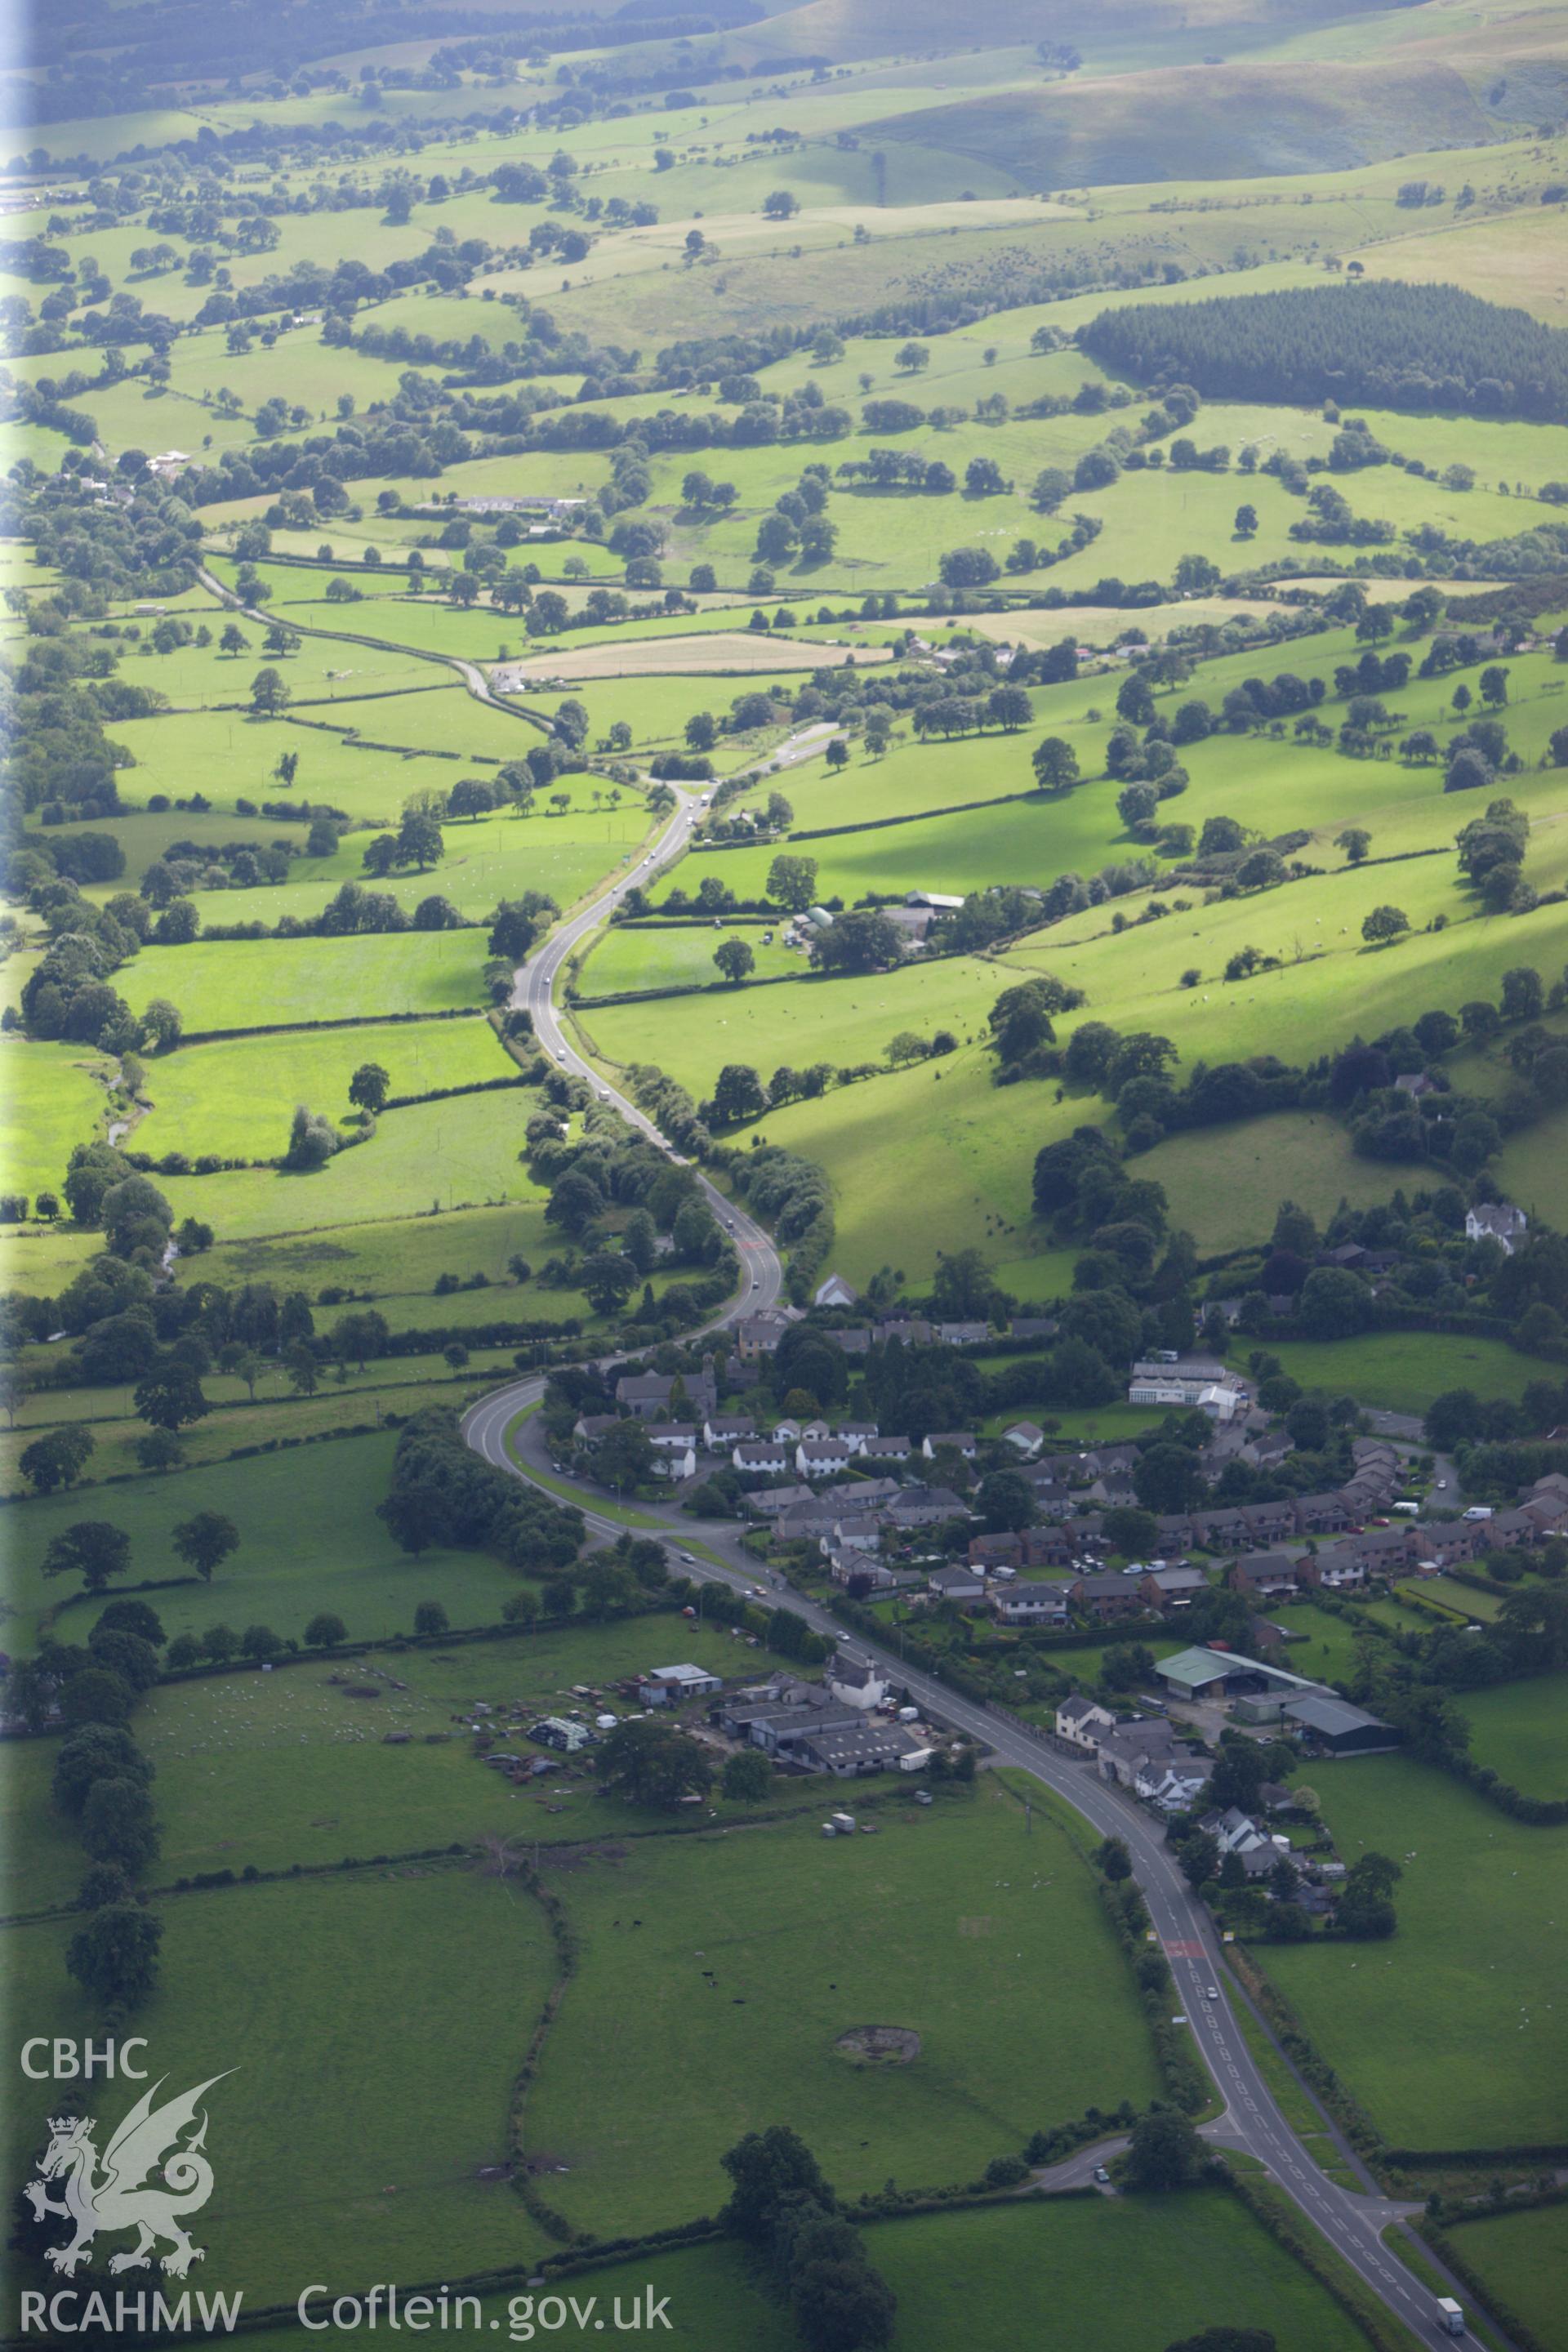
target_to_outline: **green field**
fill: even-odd
[[[172,1150],[243,1159],[280,1157],[294,1106],[302,1103],[345,1124],[360,1122],[348,1099],[353,1073],[364,1064],[379,1064],[390,1077],[392,1096],[417,1095],[501,1078],[517,1071],[488,1022],[476,1019],[374,1024],[298,1034],[287,1034],[188,1046],[158,1060],[150,1071],[144,1093],[152,1107],[136,1129],[137,1148],[158,1155]]]
[[[1529,2328],[1531,2340],[1546,2352],[1560,2352],[1568,2340],[1561,2287],[1564,2265],[1568,2261],[1568,2207],[1561,2204],[1532,2211],[1490,2217],[1467,2223],[1452,2236],[1455,2251],[1479,2278],[1489,2302]]]
[[[0,1160],[5,1188],[34,1196],[43,1188],[58,1189],[72,1147],[101,1137],[106,1102],[105,1082],[113,1065],[89,1048],[8,1036],[0,1049]]]
[[[1396,2145],[1451,2148],[1552,2142],[1561,2129],[1560,2083],[1568,2019],[1551,1999],[1562,1906],[1568,1902],[1568,1832],[1521,1826],[1456,1782],[1412,1761],[1389,1755],[1313,1766],[1312,1780],[1341,1858],[1352,1862],[1363,1848],[1389,1853],[1404,1869],[1394,1894],[1400,1930],[1390,1945],[1320,1942],[1305,1947],[1259,1946],[1256,1955],[1296,2011],[1312,2042],[1384,2134]]]
[[[167,1633],[264,1622],[286,1638],[297,1638],[320,1608],[335,1611],[361,1640],[411,1630],[414,1607],[426,1597],[442,1598],[453,1624],[497,1622],[500,1602],[521,1580],[485,1553],[438,1550],[415,1558],[400,1551],[374,1514],[390,1486],[392,1436],[371,1435],[132,1482],[87,1496],[67,1494],[8,1507],[5,1561],[11,1640],[36,1633],[47,1612],[73,1638],[93,1622],[91,1604],[70,1599],[75,1587],[42,1578],[41,1562],[51,1537],[80,1517],[106,1517],[132,1538],[132,1584],[187,1575],[169,1545],[172,1528],[204,1508],[228,1515],[242,1530],[242,1542],[210,1584],[185,1580],[154,1597]]]
[[[628,991],[699,986],[727,986],[712,960],[723,936],[737,936],[752,949],[755,980],[799,976],[806,970],[804,958],[777,945],[766,946],[763,938],[763,926],[750,922],[743,925],[730,924],[720,934],[705,924],[646,929],[616,925],[604,931],[583,960],[575,984],[585,998]]]
[[[588,1859],[559,1885],[583,1943],[583,1958],[529,2101],[525,2139],[571,2168],[555,2190],[560,2208],[581,2225],[645,2228],[713,2206],[722,2189],[718,2155],[761,2116],[795,2122],[844,2190],[963,2178],[1044,2121],[1151,2095],[1155,2083],[1138,2005],[1083,1865],[1058,1831],[1039,1822],[1026,1848],[1021,1807],[984,1783],[973,1797],[883,1817],[877,1843],[822,1841],[814,1818],[713,1842],[685,1841]],[[907,2026],[922,2035],[921,2053],[910,2065],[858,2073],[833,2047],[850,2027],[871,2022]],[[613,2029],[635,2004],[646,2029],[630,2040]]]
[[[214,2247],[202,2283],[243,2290],[253,2304],[287,2303],[322,2271],[337,2284],[457,2274],[536,2256],[545,2242],[505,2182],[479,2180],[479,2168],[505,2162],[509,2079],[552,1982],[552,1957],[543,1918],[515,1889],[467,1867],[412,1865],[343,1879],[174,1898],[163,1905],[162,1984],[137,2018],[173,2087],[228,2074],[209,2095],[210,2146],[223,2184],[195,2238]],[[10,1929],[15,2013],[25,2032],[80,2035],[96,2029],[98,2017],[64,1974],[68,1924]],[[11,2104],[10,2168],[18,2179],[42,2146],[49,2091],[42,2086]],[[455,1935],[467,1951],[463,2000],[450,2000],[449,1951]],[[388,2025],[397,2019],[397,2063],[389,2062]]]
[[[1434,1347],[1431,1334],[1393,1332],[1333,1342],[1280,1341],[1273,1349],[1289,1374],[1307,1387],[1355,1395],[1363,1402],[1395,1411],[1420,1414],[1443,1391],[1463,1386],[1484,1397],[1517,1397],[1531,1380],[1543,1376],[1544,1364],[1500,1340],[1446,1334],[1441,1347]]]
[[[1465,1696],[1462,1708],[1472,1727],[1472,1750],[1478,1762],[1493,1768],[1505,1780],[1534,1798],[1560,1799],[1568,1792],[1568,1756],[1565,1751],[1564,1685],[1561,1677],[1544,1675]],[[1488,1597],[1467,1592],[1466,1598],[1472,1607]]]
[[[541,1197],[519,1161],[526,1119],[539,1098],[529,1089],[515,1089],[497,1098],[480,1095],[424,1104],[384,1114],[373,1139],[331,1159],[324,1168],[307,1174],[261,1169],[204,1178],[164,1178],[163,1188],[180,1219],[191,1213],[212,1224],[218,1240],[230,1241]]]
[[[596,1791],[589,1759],[535,1789],[516,1789],[485,1764],[453,1719],[480,1699],[496,1711],[499,1749],[536,1752],[517,1736],[513,1717],[520,1707],[525,1724],[574,1701],[571,1688],[586,1681],[605,1686],[678,1655],[732,1679],[778,1664],[723,1629],[687,1623],[671,1612],[625,1622],[531,1633],[446,1652],[425,1648],[289,1664],[264,1675],[249,1670],[164,1686],[151,1696],[137,1717],[138,1738],[154,1765],[163,1853],[146,1874],[154,1885],[223,1867],[286,1871],[294,1861],[310,1865],[503,1838],[518,1847],[658,1832],[668,1823]],[[39,1908],[72,1898],[84,1860],[48,1804],[47,1785],[57,1743],[40,1738],[16,1753],[3,1908]],[[811,1808],[810,1790],[781,1783],[779,1801]],[[721,1820],[744,1821],[745,1809],[717,1800]],[[385,1745],[391,1732],[409,1735],[410,1745]]]
[[[886,2224],[870,2232],[868,2250],[900,2297],[897,2352],[933,2352],[961,2341],[981,2352],[1005,2352],[1016,2342],[1019,2310],[1050,2310],[1052,2326],[1123,2352],[1139,2352],[1151,2342],[1149,2315],[1157,2310],[1156,2332],[1176,2331],[1173,2340],[1206,2326],[1268,2327],[1283,2352],[1320,2346],[1359,2347],[1362,2333],[1320,2285],[1273,2242],[1236,2200],[1212,2190],[1165,2197],[999,2205],[967,2214],[935,2215]]]
[[[190,1035],[445,1011],[479,1003],[482,941],[464,930],[338,939],[197,942],[181,948],[148,949],[122,974],[121,990],[134,1011],[161,995],[177,1003]]]

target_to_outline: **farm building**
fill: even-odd
[[[1384,1751],[1398,1746],[1401,1735],[1394,1727],[1352,1704],[1326,1695],[1310,1694],[1287,1702],[1283,1711],[1286,1725],[1295,1725],[1308,1744],[1326,1755],[1346,1756]]]

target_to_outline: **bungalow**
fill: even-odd
[[[985,1580],[979,1571],[962,1565],[945,1565],[930,1572],[927,1580],[930,1591],[938,1600],[961,1603],[981,1599],[985,1592]]]
[[[1148,1570],[1138,1581],[1138,1591],[1147,1605],[1167,1612],[1190,1606],[1197,1595],[1207,1589],[1207,1578],[1200,1569],[1173,1567]]]
[[[1003,1441],[1025,1458],[1031,1459],[1038,1454],[1045,1439],[1045,1433],[1039,1426],[1029,1422],[1020,1422],[1013,1423],[1003,1432]]]
[[[718,1693],[722,1687],[721,1678],[689,1663],[683,1663],[653,1669],[638,1680],[638,1696],[645,1706],[661,1706]]]
[[[853,1443],[841,1438],[802,1439],[795,1450],[795,1466],[798,1475],[807,1479],[830,1476],[847,1467],[856,1457],[857,1449]]]
[[[1232,1561],[1226,1579],[1231,1589],[1247,1596],[1272,1598],[1294,1596],[1304,1583],[1316,1582],[1316,1574],[1310,1563],[1275,1551],[1247,1555]]]
[[[985,1321],[940,1321],[936,1327],[938,1339],[944,1345],[960,1348],[984,1346],[990,1338],[990,1327]]]
[[[1229,1422],[1247,1403],[1247,1391],[1236,1375],[1216,1360],[1191,1358],[1170,1363],[1158,1360],[1134,1363],[1126,1397],[1129,1403],[1166,1408],[1196,1407],[1217,1421]]]
[[[1009,1336],[1016,1340],[1034,1342],[1050,1340],[1057,1336],[1058,1326],[1056,1318],[1044,1316],[1015,1316],[1010,1326]]]
[[[741,1443],[732,1449],[731,1461],[736,1470],[753,1475],[783,1475],[791,1465],[791,1450],[784,1442],[772,1438]]]
[[[1145,1613],[1146,1604],[1139,1589],[1139,1581],[1112,1571],[1079,1575],[1068,1589],[1074,1606],[1100,1622]]]
[[[1101,1738],[1114,1728],[1116,1719],[1113,1714],[1093,1699],[1076,1693],[1058,1706],[1055,1717],[1055,1730],[1059,1738],[1092,1755],[1098,1752]]]
[[[878,1326],[878,1338],[880,1344],[887,1345],[896,1341],[906,1346],[929,1346],[934,1342],[934,1327],[925,1318],[903,1317],[884,1318]]]
[[[859,1293],[853,1286],[837,1273],[832,1273],[823,1281],[813,1294],[813,1302],[816,1307],[824,1308],[851,1307],[858,1302]]]
[[[1066,1592],[1060,1586],[1039,1582],[1011,1584],[992,1593],[987,1603],[991,1612],[999,1623],[1011,1626],[1066,1625],[1069,1613]]]
[[[976,1454],[978,1442],[973,1433],[961,1432],[930,1433],[921,1443],[921,1453],[926,1461],[933,1460],[940,1450],[952,1450],[967,1461],[974,1460]]]
[[[1082,1472],[1089,1476],[1110,1476],[1129,1473],[1136,1467],[1141,1458],[1140,1448],[1131,1444],[1100,1445],[1079,1457]]]

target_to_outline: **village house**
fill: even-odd
[[[813,1304],[820,1308],[849,1307],[858,1303],[859,1294],[855,1287],[837,1273],[832,1273],[823,1281],[813,1294]]]
[[[1054,1727],[1058,1738],[1090,1755],[1097,1753],[1102,1737],[1115,1727],[1116,1717],[1097,1701],[1081,1694],[1074,1694],[1056,1709]]]
[[[829,1548],[826,1554],[829,1575],[835,1584],[846,1589],[854,1581],[862,1581],[871,1592],[885,1592],[898,1589],[907,1580],[864,1550]]]
[[[744,1507],[751,1517],[776,1522],[796,1506],[812,1503],[815,1499],[813,1489],[804,1485],[795,1485],[748,1494],[744,1498]]]
[[[921,1451],[926,1461],[933,1460],[940,1451],[951,1450],[967,1461],[975,1459],[978,1441],[973,1433],[963,1432],[931,1433],[923,1439]]]
[[[1369,1580],[1369,1571],[1365,1563],[1358,1555],[1336,1546],[1323,1549],[1317,1554],[1315,1562],[1320,1587],[1331,1591],[1362,1589]]]
[[[795,1466],[798,1475],[807,1479],[831,1476],[846,1468],[856,1457],[858,1447],[844,1438],[803,1438],[795,1449]]]
[[[692,1476],[696,1467],[698,1430],[694,1424],[651,1423],[645,1425],[656,1456],[654,1466],[657,1475],[671,1480],[679,1480]]]
[[[1169,1613],[1190,1606],[1198,1594],[1207,1590],[1207,1578],[1201,1570],[1183,1566],[1148,1570],[1138,1581],[1139,1593],[1147,1605]]]
[[[942,1524],[952,1518],[966,1516],[966,1507],[961,1497],[946,1488],[912,1485],[901,1489],[899,1495],[887,1505],[885,1516],[890,1525],[900,1530]]]
[[[755,1440],[758,1426],[751,1417],[732,1414],[711,1413],[704,1422],[702,1434],[703,1446],[710,1452],[731,1452],[735,1445]]]
[[[1226,1580],[1230,1588],[1248,1598],[1291,1598],[1304,1586],[1317,1581],[1316,1567],[1309,1560],[1293,1559],[1282,1553],[1266,1552],[1243,1556],[1231,1562]]]
[[[1009,1584],[990,1593],[988,1609],[998,1622],[1007,1626],[1066,1625],[1070,1613],[1065,1591],[1059,1586],[1033,1581]]]
[[[880,1433],[865,1439],[861,1445],[861,1457],[868,1462],[906,1464],[910,1460],[914,1449],[908,1435]]]
[[[1495,1241],[1507,1255],[1512,1255],[1516,1244],[1521,1240],[1528,1226],[1528,1219],[1524,1213],[1511,1205],[1500,1203],[1483,1203],[1471,1207],[1467,1213],[1465,1224],[1466,1237],[1473,1243],[1487,1240]]]
[[[884,1533],[884,1522],[876,1511],[844,1514],[835,1518],[830,1531],[834,1547],[865,1555],[873,1555],[880,1549]],[[843,1495],[837,1491],[829,1499],[836,1507],[842,1507]]]
[[[768,1438],[743,1442],[734,1446],[731,1455],[732,1465],[739,1471],[753,1475],[783,1475],[792,1465],[791,1448],[784,1441]]]
[[[1100,1571],[1079,1576],[1068,1588],[1074,1607],[1098,1622],[1110,1622],[1145,1613],[1146,1605],[1139,1590],[1139,1580],[1112,1571]]]
[[[863,1712],[880,1706],[889,1687],[886,1674],[869,1658],[840,1647],[828,1663],[824,1678],[835,1697]]]
[[[1045,1441],[1045,1432],[1037,1425],[1028,1422],[1018,1422],[1008,1426],[1003,1433],[1003,1442],[1025,1458],[1031,1459],[1038,1454]]]

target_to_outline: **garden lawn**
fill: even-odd
[[[410,1106],[383,1114],[374,1135],[308,1175],[261,1168],[205,1178],[175,1177],[159,1179],[178,1220],[193,1214],[210,1223],[221,1241],[407,1216],[427,1212],[543,1198],[519,1161],[526,1122],[540,1098],[529,1088]]]
[[[1173,2195],[1017,2202],[876,2224],[867,2232],[867,2252],[900,2298],[892,2352],[1011,2352],[1019,2341],[1019,2314],[1049,2312],[1052,2341],[1094,2344],[1108,2352],[1147,2352],[1155,2333],[1175,2341],[1210,2327],[1268,2329],[1281,2352],[1364,2352],[1363,2333],[1320,2284],[1266,2232],[1237,2200],[1217,2189]]]
[[[162,1904],[161,1983],[136,2016],[173,2094],[220,2075],[205,2101],[217,2188],[194,2231],[207,2254],[192,2282],[207,2289],[243,2290],[253,2305],[292,2302],[305,2283],[323,2276],[341,2289],[381,2280],[449,2278],[537,2256],[545,2242],[504,2180],[479,2180],[479,2168],[506,2163],[510,2089],[555,1972],[550,1935],[539,1909],[518,1889],[464,1865],[411,1865],[349,1877],[173,1897]],[[22,2032],[85,2037],[103,2021],[64,1972],[70,1923],[7,1929],[15,2015]],[[52,2089],[41,2084],[13,2102],[8,2170],[20,2180],[44,2143]],[[100,2148],[133,2095],[117,2085],[94,2092]]]
[[[412,1096],[521,1076],[488,1021],[479,1018],[404,1023],[225,1040],[184,1048],[151,1065],[143,1093],[153,1107],[136,1130],[136,1148],[160,1156],[170,1151],[242,1159],[279,1158],[286,1146],[293,1108],[301,1104],[357,1129],[360,1116],[349,1104],[349,1087],[354,1071],[370,1063],[386,1070],[393,1097]]]
[[[1568,2053],[1568,2008],[1557,1998],[1563,1920],[1568,1916],[1568,1829],[1528,1828],[1501,1813],[1461,1784],[1405,1758],[1388,1756],[1313,1764],[1310,1776],[1342,1859],[1352,1864],[1364,1848],[1390,1854],[1405,1871],[1394,1895],[1400,1928],[1391,1943],[1255,1947],[1254,1956],[1291,2003],[1314,2044],[1394,2146],[1475,2149],[1555,2141],[1562,2137],[1561,2084]]]
[[[117,986],[138,1013],[155,996],[173,1000],[183,1013],[187,1036],[447,1011],[480,1003],[483,939],[472,932],[447,931],[342,938],[196,942],[179,948],[149,948],[116,976]]]
[[[35,1197],[41,1189],[59,1190],[73,1147],[100,1138],[106,1101],[104,1082],[114,1065],[89,1046],[8,1036],[0,1045],[0,1188]]]
[[[994,2153],[1018,2147],[1038,2123],[1153,2094],[1157,2084],[1135,1995],[1083,1864],[1055,1826],[1039,1818],[1026,1843],[1021,1806],[984,1780],[928,1810],[883,1812],[878,1840],[823,1841],[814,1818],[716,1841],[691,1840],[588,1859],[557,1884],[583,1946],[581,1965],[551,2036],[525,2114],[525,2143],[571,2168],[552,2187],[552,2200],[579,2226],[630,2231],[714,2209],[724,2192],[719,2156],[745,2130],[776,2119],[800,2128],[839,2189],[851,2196],[895,2176],[904,2187],[969,2178]],[[834,2045],[852,2026],[898,2024],[923,2037],[912,2064],[860,2072]],[[637,2035],[616,2032],[616,2020],[639,2018]]]
[[[195,1874],[252,1865],[268,1872],[476,1842],[484,1834],[531,1843],[667,1832],[689,1826],[687,1816],[655,1816],[597,1791],[590,1757],[536,1788],[518,1789],[486,1765],[452,1717],[480,1699],[496,1709],[498,1749],[541,1754],[518,1728],[563,1706],[576,1707],[573,1685],[608,1685],[678,1656],[733,1680],[783,1665],[723,1628],[689,1624],[673,1611],[630,1620],[523,1633],[445,1651],[421,1647],[337,1659],[323,1654],[261,1675],[250,1669],[161,1685],[136,1713],[136,1737],[154,1766],[163,1852],[142,1878],[157,1887]],[[47,1794],[58,1741],[35,1739],[9,1751],[9,1838],[0,1911],[34,1910],[73,1896],[85,1860],[68,1821],[53,1811]],[[773,1802],[814,1811],[819,1796],[797,1781],[779,1783]],[[722,1820],[744,1821],[748,1809],[717,1800]],[[408,1745],[385,1743],[390,1733],[408,1734]],[[380,1696],[352,1696],[349,1684]]]
[[[374,1514],[390,1487],[394,1440],[388,1433],[344,1439],[13,1505],[7,1511],[5,1568],[10,1648],[32,1648],[45,1619],[52,1616],[58,1638],[81,1638],[95,1619],[97,1607],[72,1581],[45,1580],[40,1566],[51,1538],[79,1519],[106,1517],[132,1538],[132,1569],[121,1591],[173,1579],[187,1580],[149,1595],[170,1637],[226,1622],[237,1632],[257,1622],[297,1640],[311,1616],[323,1608],[340,1614],[358,1639],[411,1631],[415,1607],[426,1598],[441,1598],[454,1625],[497,1622],[501,1601],[524,1580],[486,1553],[439,1549],[414,1558],[395,1545]],[[172,1528],[202,1509],[220,1512],[240,1528],[241,1542],[208,1584],[194,1580],[171,1547]]]
[[[1568,1677],[1548,1674],[1466,1696],[1458,1702],[1472,1728],[1472,1752],[1478,1763],[1492,1767],[1504,1779],[1531,1797],[1560,1800],[1568,1795]],[[1471,1602],[1483,1596],[1470,1594]]]

